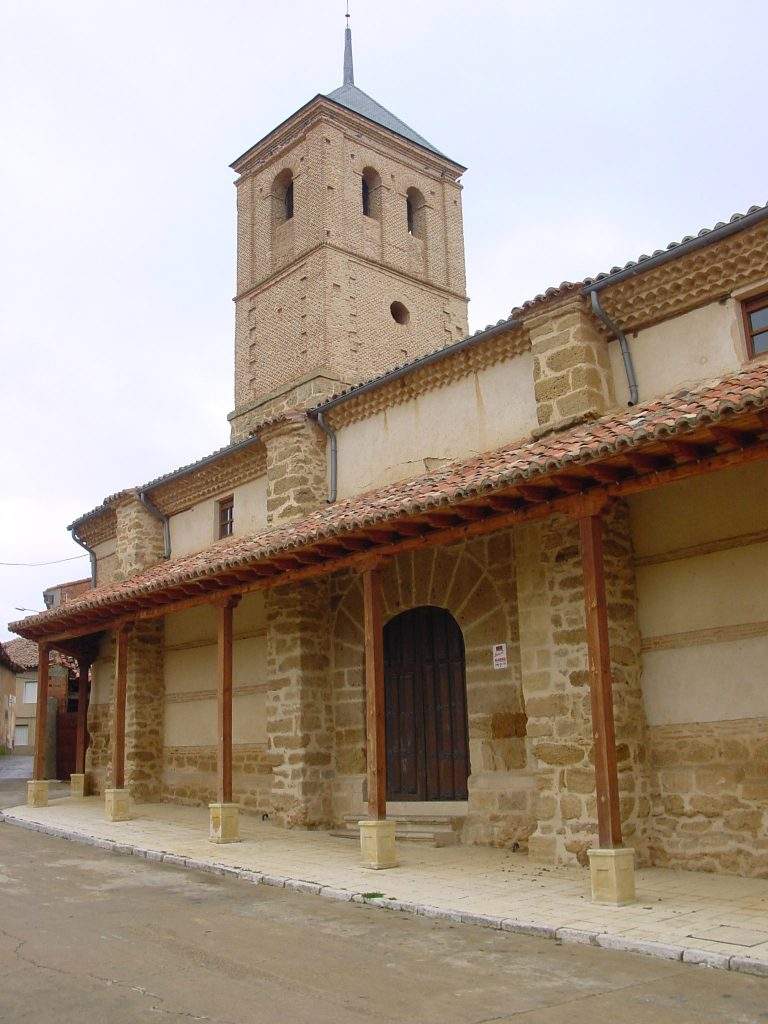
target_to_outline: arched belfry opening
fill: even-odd
[[[469,769],[465,650],[461,628],[448,610],[434,606],[422,606],[400,613],[384,626],[387,772],[387,799],[391,801],[437,801],[466,800]]]
[[[272,189],[272,200],[273,224],[277,226],[291,220],[294,214],[294,183],[293,172],[289,169],[285,169],[275,178]]]

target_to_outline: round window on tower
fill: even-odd
[[[390,312],[392,317],[396,323],[403,325],[407,324],[410,319],[410,315],[409,311],[405,305],[399,301],[395,301],[390,306]]]

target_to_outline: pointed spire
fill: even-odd
[[[354,76],[352,47],[352,38],[350,24],[349,5],[347,1],[345,41],[343,77],[343,85],[354,85]]]

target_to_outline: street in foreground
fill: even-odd
[[[629,1024],[768,1023],[768,982],[762,979],[597,949],[390,914],[373,909],[118,856],[0,824],[0,1021],[70,1024],[198,1020],[219,1024],[345,1024],[362,1021],[455,1024],[518,1021],[528,1024],[579,1024],[601,1018]],[[0,804],[16,800],[19,782],[0,782]]]

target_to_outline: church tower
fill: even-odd
[[[242,438],[279,411],[311,405],[338,390],[460,339],[468,330],[460,177],[466,168],[445,156],[354,84],[351,31],[346,25],[343,84],[329,95],[317,95],[232,164],[237,174],[237,274],[235,362],[235,409],[230,415],[233,441]]]

